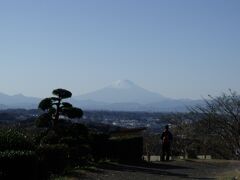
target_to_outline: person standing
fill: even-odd
[[[166,161],[164,160],[168,161],[170,156],[171,146],[171,145],[173,138],[172,134],[169,130],[169,126],[167,125],[166,125],[164,130],[161,136],[162,144],[161,160],[162,161]],[[166,155],[166,160],[165,158]]]

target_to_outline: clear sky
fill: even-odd
[[[1,0],[0,5],[0,92],[11,94],[22,93],[29,96],[36,96],[41,97],[50,95],[53,88],[63,87],[70,90],[76,95],[81,94],[99,89],[119,79],[129,79],[141,86],[152,91],[160,93],[165,96],[175,98],[192,98],[197,99],[209,94],[217,95],[230,89],[240,92],[240,0],[234,0],[136,0],[43,0],[39,1],[27,0]]]

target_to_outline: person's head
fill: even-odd
[[[165,127],[165,130],[168,130],[169,128],[169,126],[167,124]]]

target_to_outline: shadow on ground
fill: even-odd
[[[179,165],[174,162],[152,163],[143,162],[139,163],[132,164],[126,163],[119,163],[109,162],[99,163],[96,167],[92,168],[77,170],[67,175],[70,177],[74,177],[75,179],[96,180],[96,179],[103,180],[108,179],[106,180],[110,180],[117,179],[115,180],[129,179],[131,178],[141,180],[162,178],[167,179],[191,179],[208,180],[215,179],[209,174],[205,174],[204,169],[202,169],[203,166],[196,166],[197,163],[194,162],[182,163]],[[207,169],[210,167],[204,165],[204,168]]]
[[[134,172],[140,172],[144,173],[160,175],[165,176],[174,176],[184,178],[188,178],[188,175],[183,173],[176,173],[165,171],[168,169],[191,169],[191,168],[180,166],[165,164],[144,163],[136,164],[124,164],[106,163],[102,163],[98,165],[98,168],[100,168],[104,170],[113,170],[117,171]]]

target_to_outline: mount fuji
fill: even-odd
[[[129,80],[119,80],[106,87],[96,91],[79,96],[75,97],[75,99],[80,100],[91,100],[100,102],[111,103],[138,103],[143,104],[161,101],[165,100],[166,98],[161,95],[147,90],[137,85],[133,82]]]
[[[167,112],[172,111],[185,111],[188,109],[185,107],[195,105],[201,103],[201,100],[197,100],[183,99],[177,100],[165,97],[160,94],[150,91],[139,86],[133,82],[129,80],[119,80],[103,88],[90,93],[85,94],[78,96],[73,97],[73,102],[86,109],[103,110],[107,110],[130,111],[163,111]]]

